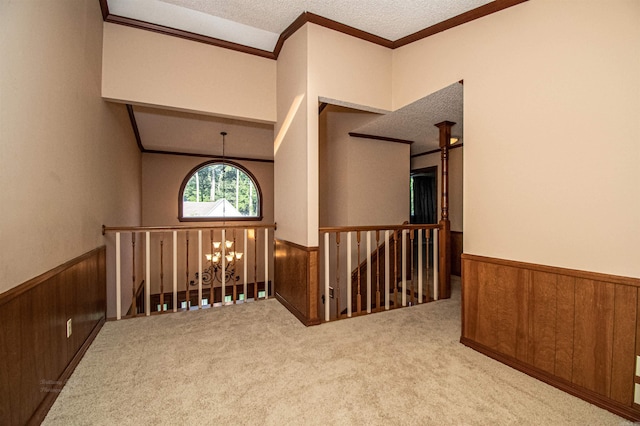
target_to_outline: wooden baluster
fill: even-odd
[[[424,287],[424,294],[425,302],[429,302],[430,300],[429,272],[429,240],[430,242],[429,234],[430,230],[425,230],[425,277],[425,281],[426,285]]]
[[[415,290],[414,281],[415,283],[414,277],[415,273],[414,272],[414,233],[415,229],[411,229],[410,232],[411,257],[410,264],[411,262],[410,272],[411,270],[411,305],[415,305]]]
[[[172,302],[173,312],[177,312],[178,299],[177,292],[177,235],[178,235],[176,230],[174,229],[172,239],[172,249],[173,247],[172,256],[172,266],[173,266],[172,270],[173,280],[173,297]]]
[[[334,291],[336,299],[336,315],[337,319],[341,319],[340,302],[340,232],[336,232],[336,285]]]
[[[393,253],[394,259],[393,278],[394,300],[394,308],[398,308],[398,266],[397,268],[398,254],[397,247],[398,231],[394,231],[393,237],[394,245],[394,255]]]
[[[352,282],[353,278],[352,271],[352,233],[347,231],[346,235],[347,239],[346,254],[346,269],[347,267],[346,276],[346,286],[347,304],[346,302],[347,310],[347,317],[349,318],[352,316],[353,306]]]
[[[243,231],[243,250],[244,254],[243,267],[243,290],[244,298],[243,302],[247,301],[248,296],[247,275],[248,277],[247,265],[248,253],[247,249],[248,243],[248,229],[245,228]]]
[[[237,290],[236,283],[237,283],[235,279],[236,277],[236,253],[237,249],[236,242],[236,230],[234,227],[233,232],[233,242],[234,256],[232,262],[233,262],[231,266],[232,270],[234,273],[231,279],[233,287],[233,304],[236,304],[237,300]]]
[[[361,286],[360,255],[360,251],[361,235],[360,231],[357,231],[357,300],[357,307],[356,305],[357,310],[357,314],[360,314],[361,310]]]
[[[163,280],[164,272],[163,274],[164,269],[163,262],[163,239],[164,235],[161,236],[160,247],[160,312],[164,311],[164,289]]]
[[[213,265],[214,249],[215,251],[214,244],[214,232],[212,228],[210,231],[210,269],[211,273],[210,292],[210,297],[209,301],[210,303],[210,307],[214,307],[214,270]]]
[[[136,239],[135,232],[132,232],[132,307],[131,311],[133,316],[137,316],[137,308],[136,304],[137,300],[136,275],[135,256],[135,251]]]
[[[380,235],[380,231],[376,229],[376,310],[374,311],[379,312],[380,310],[381,301],[380,284],[379,280],[380,272],[380,266],[381,262],[380,261],[379,248],[380,244],[379,239]]]
[[[190,310],[190,293],[189,289],[190,285],[189,278],[189,231],[186,231],[186,287],[185,296],[186,306],[186,310]]]
[[[257,252],[257,248],[258,244],[257,237],[258,234],[257,229],[254,229],[254,301],[258,301],[258,292],[257,271],[257,267],[258,267],[257,263],[258,259]]]
[[[416,268],[417,272],[418,287],[417,298],[417,303],[423,303],[423,286],[424,288],[423,281],[424,283],[423,277],[423,273],[422,263],[423,259],[422,240],[423,242],[422,233],[422,229],[417,229],[417,264]]]

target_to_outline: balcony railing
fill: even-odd
[[[208,308],[264,299],[274,296],[271,275],[273,268],[273,243],[275,224],[248,225],[187,226],[175,227],[103,227],[103,233],[115,234],[115,280],[111,285],[115,286],[115,318],[120,319],[124,317]],[[123,268],[130,272],[131,280],[123,278]],[[123,307],[130,306],[127,313],[123,314]]]
[[[405,225],[350,227],[330,227],[320,228],[321,238],[320,282],[324,311],[324,320],[328,321],[423,303],[438,299],[440,286],[438,272],[439,264],[438,235],[441,225]]]

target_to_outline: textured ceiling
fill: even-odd
[[[462,143],[463,129],[463,84],[455,83],[447,87],[402,108],[392,113],[386,114],[362,127],[352,130],[353,132],[372,135],[413,141],[411,148],[411,155],[430,151],[439,147],[439,131],[435,124],[445,121],[451,121],[457,123],[452,128],[452,137],[457,137]]]
[[[341,0],[141,0],[108,0],[109,9],[112,14],[182,30],[269,51],[273,51],[279,36],[302,12],[310,12],[392,41],[396,40],[491,2],[491,0],[372,0],[363,1]]]

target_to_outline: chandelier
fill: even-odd
[[[213,253],[204,254],[209,265],[202,271],[202,281],[204,285],[211,285],[217,281],[222,283],[224,274],[224,282],[237,282],[240,277],[236,273],[236,262],[242,259],[243,253],[234,250],[234,242],[226,240],[224,243],[224,254],[223,251],[223,242],[212,242]],[[195,279],[190,282],[191,286],[195,286],[199,279],[199,273],[195,272]],[[226,261],[223,268],[222,260],[223,256]]]

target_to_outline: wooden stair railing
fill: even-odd
[[[376,248],[372,250],[371,257],[371,261],[372,279],[376,279],[375,285],[372,285],[372,295],[375,291],[376,296],[372,305],[372,310],[376,311],[380,311],[386,300],[387,295],[380,291],[379,282],[379,277],[385,277],[385,241],[380,242],[380,231],[376,231]],[[402,280],[402,253],[401,246],[402,230],[395,230],[390,236],[389,240],[390,248],[390,269],[392,272],[391,287],[394,296],[390,303],[391,306],[398,306],[398,297],[400,289],[399,284]],[[362,312],[362,305],[357,303],[358,299],[367,298],[367,257],[366,255],[356,268],[351,272],[352,306],[352,311],[356,316]],[[410,259],[407,255],[406,262],[405,278],[410,281],[412,272],[410,266]],[[411,242],[407,238],[405,250],[410,251]],[[346,315],[346,309],[341,313]],[[403,226],[409,223],[404,221]]]
[[[324,291],[321,295],[325,312],[325,321],[359,315],[432,301],[429,281],[437,274],[430,274],[429,263],[432,259],[436,263],[436,253],[428,249],[423,252],[424,240],[431,241],[431,230],[441,230],[441,224],[410,224],[406,223],[400,225],[347,227],[323,227],[319,229],[324,236]],[[341,265],[346,254],[347,265],[346,285],[341,283]],[[356,268],[351,268],[351,259],[356,260]],[[341,296],[346,287],[347,297]]]

